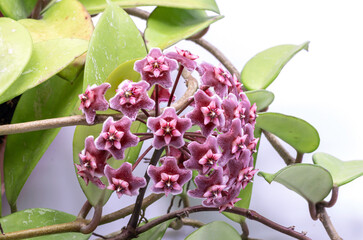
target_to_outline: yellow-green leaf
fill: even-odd
[[[6,18],[7,17],[8,17],[16,20],[26,18],[30,15],[32,11],[36,4],[37,0],[1,0],[0,3],[0,10]]]

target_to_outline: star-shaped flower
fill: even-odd
[[[167,107],[162,114],[158,117],[149,117],[147,121],[147,126],[151,129],[154,134],[153,145],[156,149],[160,149],[165,146],[169,145],[177,148],[182,147],[185,143],[183,137],[184,133],[191,127],[191,123],[190,119],[186,118],[179,118],[175,112],[175,108],[171,107]]]
[[[152,48],[146,58],[136,61],[134,66],[134,70],[140,73],[143,79],[150,84],[149,90],[153,84],[158,84],[165,88],[171,88],[172,84],[170,73],[177,68],[177,62],[174,60],[169,58],[162,54],[161,50],[158,48]]]
[[[107,110],[109,105],[107,101],[104,96],[104,95],[107,90],[111,85],[108,83],[104,83],[99,86],[95,85],[91,86],[92,87],[88,86],[84,94],[78,94],[81,101],[81,103],[79,109],[85,114],[87,123],[89,124],[93,124],[96,115],[96,111],[103,111]]]
[[[197,63],[193,60],[195,60],[200,57],[197,57],[199,56],[193,54],[187,50],[183,50],[176,47],[175,46],[176,52],[169,52],[165,55],[168,57],[176,60],[189,71],[191,72],[195,70],[197,66]]]
[[[106,188],[115,191],[119,199],[123,194],[131,196],[138,195],[139,191],[140,190],[138,189],[146,186],[146,182],[145,178],[140,177],[136,177],[132,175],[132,164],[128,163],[129,162],[125,162],[116,170],[114,169],[108,165],[105,168],[105,176],[106,176],[110,185]]]
[[[213,87],[217,95],[223,98],[228,95],[228,87],[232,86],[231,81],[233,81],[231,76],[229,72],[225,70],[224,70],[220,67],[214,67],[213,65],[203,62],[197,69],[197,70],[200,74],[203,85],[205,85]]]
[[[104,188],[105,186],[99,178],[104,175],[104,169],[106,164],[106,160],[107,160],[110,154],[106,151],[100,150],[97,149],[94,143],[94,136],[90,136],[85,139],[85,147],[79,154],[80,164],[75,164],[78,171],[77,174],[82,177],[87,186],[90,181],[96,185],[100,188]]]
[[[141,108],[151,110],[154,106],[155,102],[151,99],[149,97],[147,93],[147,89],[149,88],[149,84],[144,81],[137,82],[133,82],[129,80],[124,80],[119,86],[117,90],[117,94],[112,98],[110,100],[110,108],[117,110],[121,112],[125,115],[132,119],[135,119],[138,113]]]
[[[125,149],[129,147],[135,146],[139,143],[139,138],[131,133],[130,129],[132,122],[126,115],[123,118],[115,122],[111,116],[104,122],[102,131],[95,141],[96,147],[101,150],[106,150],[110,152],[115,159],[124,159],[124,153]]]
[[[184,162],[184,166],[189,169],[198,170],[199,174],[205,175],[213,169],[217,167],[217,163],[221,164],[219,160],[222,155],[219,150],[217,143],[217,138],[212,136],[208,136],[207,140],[202,144],[195,142],[191,142],[188,146],[189,152],[190,150],[191,155],[190,159]]]
[[[161,159],[162,165],[158,167],[151,165],[148,168],[147,172],[155,184],[151,188],[152,192],[159,193],[164,192],[166,196],[170,193],[174,195],[182,193],[182,187],[185,183],[191,179],[192,175],[192,170],[182,169],[178,167],[176,159],[173,157],[165,157]]]
[[[210,98],[203,90],[198,90],[194,96],[194,100],[195,104],[193,111],[188,113],[186,116],[191,119],[192,123],[198,125],[201,129],[203,135],[207,137],[215,128],[220,126],[224,126],[224,117],[220,99],[216,96]]]

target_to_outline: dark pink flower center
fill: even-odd
[[[121,140],[124,134],[124,132],[120,131],[117,130],[114,125],[111,125],[108,132],[106,132],[102,133],[102,137],[106,140],[106,144],[105,146],[107,150],[113,146],[118,149],[121,149]]]

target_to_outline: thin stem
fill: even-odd
[[[142,138],[141,136],[139,140],[140,142],[143,141],[153,138],[153,136],[143,136]]]
[[[132,171],[136,168],[141,161],[148,153],[153,147],[151,144],[144,152],[142,155],[141,154],[137,160],[136,160],[132,166]]]
[[[95,208],[94,214],[92,219],[88,224],[81,227],[80,230],[83,234],[87,234],[91,233],[96,229],[100,222],[102,215],[102,205],[97,205]]]
[[[244,240],[248,240],[249,232],[248,226],[245,221],[242,221],[240,224],[242,230],[241,239]]]
[[[336,201],[337,203],[339,188],[336,186],[335,185],[332,189],[332,193],[331,198],[329,202],[324,201],[320,203],[323,206],[327,208],[329,208],[335,205]]]
[[[195,228],[199,228],[205,225],[206,224],[198,220],[189,218],[182,218],[181,220],[183,224],[183,225],[190,226],[191,226]]]
[[[136,118],[136,120],[146,125],[147,124],[144,120],[140,118]]]
[[[147,188],[147,186],[150,180],[150,176],[149,176],[146,171],[144,177],[146,180],[146,185],[144,188],[140,189],[140,191],[135,203],[135,207],[131,217],[128,224],[127,229],[131,230],[136,229],[138,220],[140,213],[144,196]],[[150,164],[148,165],[153,165],[155,166],[160,158],[164,148],[162,148],[158,150],[155,150],[153,155],[150,161]],[[125,230],[128,232],[130,231]]]
[[[124,10],[130,15],[138,17],[145,20],[149,18],[150,13],[144,10],[143,10],[136,8],[125,8]]]
[[[317,220],[318,219],[317,215],[316,204],[313,203],[309,201],[308,202],[310,215],[313,220]]]
[[[335,240],[342,240],[342,239],[337,232],[332,223],[324,207],[323,206],[319,206],[318,209],[318,217],[325,229],[330,238],[330,239]]]
[[[227,212],[233,213],[244,216],[249,219],[257,221],[269,227],[287,235],[294,237],[298,239],[309,240],[307,239],[311,239],[302,233],[297,232],[291,228],[283,226],[264,217],[256,212],[252,210],[235,207],[231,208],[224,211]],[[219,208],[212,208],[206,207],[199,205],[200,206],[195,206],[178,210],[168,214],[162,216],[139,227],[135,230],[135,234],[139,234],[144,232],[166,221],[177,217],[179,218],[192,213],[204,211],[219,211]],[[121,239],[125,239],[131,235],[122,234],[112,239],[117,240]]]
[[[171,199],[171,201],[169,206],[167,210],[167,213],[171,213],[170,212],[174,204],[174,201],[176,197],[174,194]]]
[[[153,133],[149,133],[143,132],[145,133],[133,133],[133,135],[140,136],[153,136]]]
[[[179,80],[184,68],[184,66],[180,65],[178,73],[172,89],[168,102],[167,106],[169,107],[171,104],[176,88],[178,84]]]
[[[295,162],[295,160],[280,143],[278,139],[272,134],[264,130],[262,130],[266,138],[274,148],[281,157],[285,162],[288,165],[294,164]]]
[[[157,83],[155,86],[154,92],[155,90],[155,117],[159,116],[160,109],[159,106],[159,86]]]
[[[11,213],[14,213],[18,211],[17,209],[17,205],[15,201],[15,203],[11,205],[10,206]]]
[[[81,218],[84,219],[88,216],[87,215],[91,209],[92,207],[92,205],[88,202],[90,201],[86,200],[79,213],[77,217],[77,218]]]
[[[150,115],[145,109],[141,109],[142,112],[144,113],[146,118],[149,118],[150,116]]]
[[[295,163],[301,163],[302,162],[304,153],[297,152],[297,157],[296,155]]]

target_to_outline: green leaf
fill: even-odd
[[[191,10],[174,8],[164,7],[157,7],[151,14],[147,22],[147,27],[145,31],[145,39],[147,43],[148,48],[156,47],[164,49],[172,45],[197,33],[223,17],[221,15],[210,17],[202,10]]]
[[[186,237],[185,240],[199,240],[203,239],[214,240],[226,239],[231,240],[240,240],[241,238],[240,234],[230,225],[225,222],[221,221],[214,221],[203,226]]]
[[[6,193],[7,198],[10,205],[15,204],[18,196],[22,188],[35,166],[57,134],[60,128],[10,135],[8,134],[4,160],[4,177]],[[78,95],[81,91],[82,85],[82,73],[81,76],[72,84],[56,76],[23,94],[16,108],[12,121],[12,123],[16,123],[66,116],[68,116],[73,109],[75,104],[78,100]]]
[[[90,15],[79,1],[75,0],[62,0],[62,1],[55,3],[43,14],[42,20],[25,19],[18,21],[27,28],[30,32],[34,42],[42,41],[61,38],[70,38],[83,39],[89,41],[93,31],[93,24]],[[75,79],[81,71],[85,62],[86,56],[84,55],[75,60],[73,63],[59,73],[61,77],[71,81]]]
[[[133,239],[142,240],[162,240],[163,237],[166,231],[170,224],[174,219],[170,219],[170,220],[164,222],[156,226],[141,234],[136,238]],[[152,218],[154,219],[150,219],[149,221],[156,219],[157,218]],[[140,226],[144,225],[145,224],[140,224]]]
[[[320,141],[319,135],[316,129],[311,125],[307,122],[301,119],[291,116],[285,115],[278,113],[270,113],[259,113],[259,117],[257,118],[256,127],[261,128],[275,135],[290,145],[294,148],[301,153],[309,153],[315,151],[319,145]]]
[[[282,69],[286,64],[295,54],[304,49],[308,50],[309,41],[299,45],[281,45],[273,47],[259,53],[249,60],[244,67],[241,74],[241,80],[245,87],[249,90],[253,90],[264,89],[270,85],[276,78]]]
[[[350,182],[359,177],[363,175],[363,160],[347,161],[343,161],[331,155],[324,153],[315,153],[313,156],[313,160],[315,164],[319,165],[328,170],[332,176],[334,184],[339,187]]]
[[[35,43],[33,46],[32,56],[20,77],[7,89],[7,91],[0,96],[0,104],[23,93],[27,90],[32,88],[42,83],[57,73],[64,68],[76,58],[82,54],[87,50],[88,42],[84,40],[74,39],[56,39]]]
[[[18,78],[27,64],[31,56],[32,50],[32,40],[28,31],[22,25],[11,19],[7,18],[0,18],[0,83],[0,96],[4,93],[9,86]]]
[[[256,90],[254,91],[247,91],[245,92],[248,98],[251,103],[251,105],[254,103],[256,103],[257,107],[257,111],[260,111],[267,108],[273,101],[274,99],[274,95],[272,92],[265,90]]]
[[[18,20],[23,18],[27,18],[31,13],[36,4],[37,0],[1,0],[0,3],[0,10],[3,14],[5,17],[9,17],[13,19]]]
[[[71,222],[75,220],[76,216],[63,212],[55,210],[44,208],[33,208],[17,212],[7,216],[0,219],[0,223],[5,234],[7,233],[24,230],[46,226]],[[71,239],[78,240],[87,240],[91,234],[86,234],[70,232],[68,233],[63,233],[47,235],[39,237],[33,238],[28,238],[26,239],[47,240],[67,240]]]
[[[173,1],[167,0],[110,0],[112,2],[119,5],[124,8],[130,7],[147,6],[162,6],[174,8],[194,9],[207,10],[213,11],[219,14],[219,10],[215,0],[171,0]],[[86,8],[91,14],[102,12],[107,6],[106,0],[79,0]]]
[[[247,209],[249,208],[252,195],[253,183],[254,182],[250,182],[246,187],[244,190],[243,188],[237,198],[241,198],[241,200],[237,202],[234,206]],[[246,217],[236,214],[226,212],[222,212],[225,216],[232,220],[238,223],[245,221]],[[254,161],[252,166],[256,166],[257,157],[258,155],[258,150],[260,145],[260,141],[259,141],[256,147],[256,151],[253,155]],[[262,133],[261,129],[257,128],[256,128],[254,132],[254,137],[256,138],[260,138]]]
[[[125,11],[113,4],[108,6],[97,24],[90,42],[85,69],[85,75],[83,89],[85,90],[88,85],[99,84],[103,83],[112,71],[121,64],[132,59],[144,57],[146,54],[146,49],[142,38],[139,31],[131,19]]]
[[[106,99],[110,99],[114,94],[117,87],[123,80],[128,79],[136,81],[140,80],[140,74],[133,70],[134,63],[137,59],[133,59],[122,64],[113,71],[108,77],[106,82],[110,82],[112,88],[108,90],[105,95]],[[94,126],[77,126],[74,134],[73,143],[73,157],[74,163],[79,164],[79,160],[78,155],[84,148],[84,142],[86,137],[92,135],[96,138],[100,133],[102,129],[102,125],[96,125]],[[104,190],[100,189],[90,182],[88,186],[85,185],[83,178],[78,178],[81,187],[87,198],[92,205],[96,205],[102,200],[104,205],[108,200],[112,193],[112,191],[108,190]],[[126,161],[132,163],[137,159],[141,149],[143,142],[140,142],[137,146],[129,148],[125,151],[125,159],[121,161],[122,160],[116,160],[113,158],[109,159],[108,162],[112,167],[116,169],[120,167],[122,163]],[[134,121],[131,126],[131,132],[146,132],[147,126],[137,121]],[[100,179],[107,185],[107,181],[105,177]],[[76,173],[77,171],[75,167]]]
[[[270,183],[274,181],[278,182],[297,193],[307,200],[313,203],[317,203],[323,200],[329,193],[333,186],[333,182],[331,174],[325,169],[317,165],[307,164],[294,164],[286,167],[274,174],[271,174],[260,171],[257,175],[264,177],[266,181]]]

